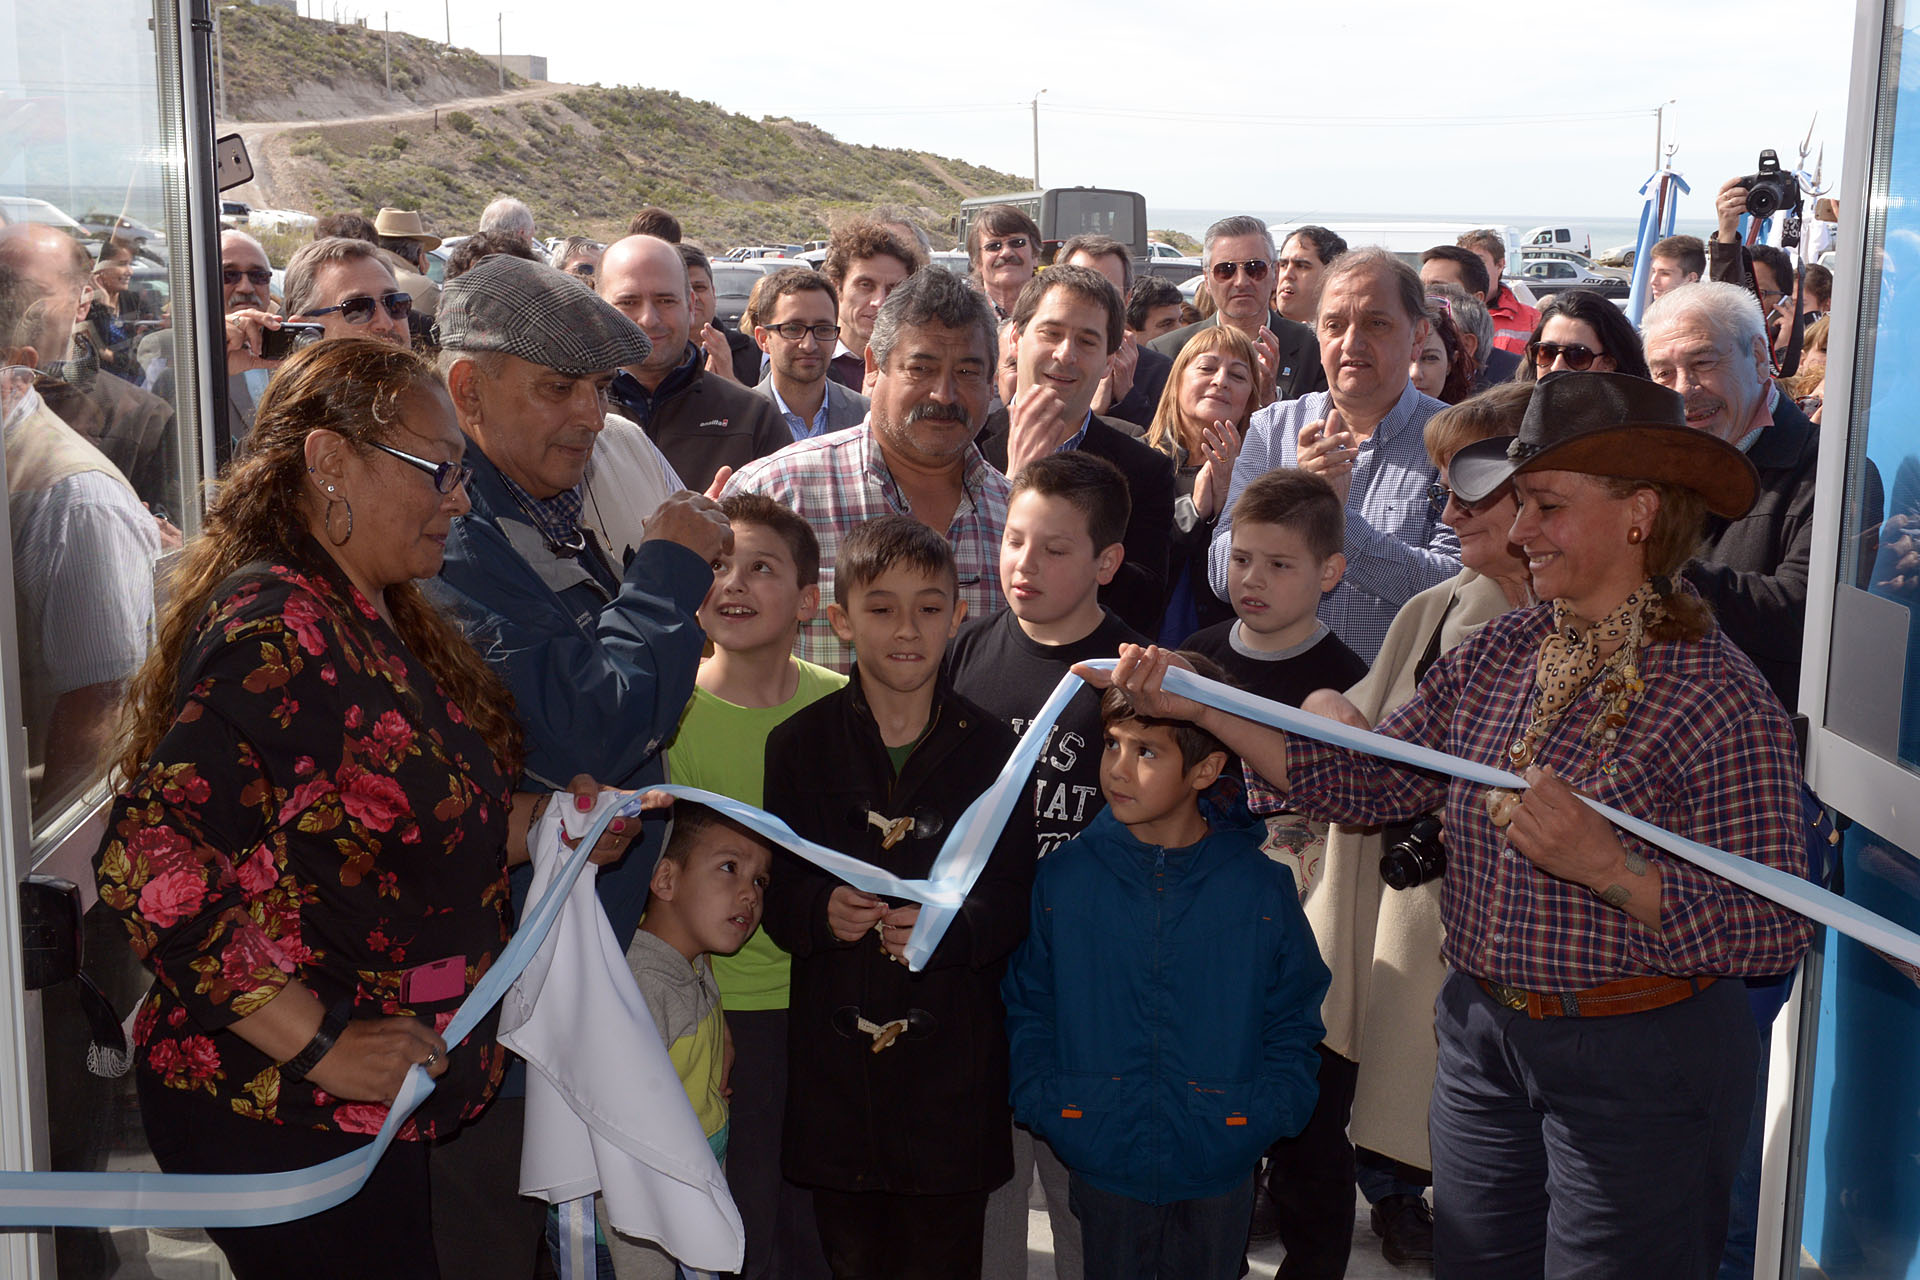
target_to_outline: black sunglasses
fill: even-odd
[[[1434,481],[1427,490],[1428,501],[1436,514],[1443,512],[1450,500],[1456,503],[1471,516],[1494,504],[1507,489],[1504,484],[1494,492],[1477,501],[1470,502],[1461,497],[1447,485]]]
[[[301,313],[305,316],[317,316],[338,312],[349,324],[362,325],[372,320],[377,306],[384,306],[389,317],[396,320],[405,320],[411,311],[412,296],[404,292],[390,292],[377,299],[366,296],[353,297],[333,306],[310,309]]]
[[[1569,368],[1575,371],[1586,371],[1601,354],[1581,344],[1561,344],[1549,342],[1533,342],[1528,344],[1527,353],[1537,370],[1545,370],[1555,364],[1557,359],[1564,358]]]
[[[473,467],[463,460],[436,462],[416,456],[377,442],[372,442],[373,447],[428,473],[437,492],[443,495],[451,494],[455,489],[463,487],[469,482],[473,473]]]
[[[236,286],[243,277],[257,287],[266,287],[270,285],[272,276],[271,271],[263,268],[243,269],[232,267],[223,267],[222,272],[223,284],[228,287]]]
[[[985,241],[982,246],[983,251],[987,253],[997,253],[1004,247],[1016,250],[1022,250],[1028,247],[1031,242],[1029,238],[1023,235]]]
[[[1266,260],[1250,260],[1245,262],[1223,261],[1213,263],[1210,268],[1210,273],[1214,279],[1223,282],[1231,281],[1238,272],[1244,271],[1249,280],[1256,282],[1266,279],[1271,270],[1272,264]]]

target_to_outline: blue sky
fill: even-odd
[[[1041,176],[1047,185],[1110,185],[1142,190],[1153,207],[1240,208],[1301,213],[1324,208],[1401,215],[1555,214],[1629,217],[1638,214],[1637,188],[1654,167],[1654,106],[1668,99],[1667,138],[1680,142],[1674,163],[1695,187],[1682,217],[1705,219],[1721,179],[1751,172],[1759,149],[1772,146],[1790,166],[1816,111],[1830,179],[1840,169],[1854,13],[1838,0],[1786,3],[1775,0],[1625,0],[1579,6],[1483,5],[1491,24],[1435,3],[1388,0],[1244,8],[1249,17],[1210,19],[1201,8],[1126,0],[1076,4],[800,7],[739,0],[720,5],[637,5],[600,0],[519,1],[503,10],[507,51],[546,55],[553,79],[673,89],[744,114],[807,118],[852,143],[920,147],[1025,175],[1033,166],[1031,98],[1040,88]],[[451,15],[455,42],[491,52],[499,5],[458,4]],[[394,0],[394,27],[443,39],[444,0]]]

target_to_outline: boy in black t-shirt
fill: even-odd
[[[1094,455],[1070,449],[1027,464],[1013,479],[999,563],[1000,580],[1009,608],[964,626],[950,648],[949,670],[955,690],[1023,735],[1060,680],[1077,661],[1115,657],[1121,645],[1150,643],[1096,599],[1120,567],[1130,508],[1128,484],[1116,466]],[[1033,818],[1041,857],[1082,832],[1106,805],[1099,786],[1103,736],[1098,689],[1080,688],[1056,722],[1032,774]],[[1038,1163],[1063,1275],[1080,1271],[1079,1226],[1067,1203],[1067,1171],[1047,1146],[1017,1126],[1013,1142],[1015,1177],[988,1201],[984,1275],[1025,1274],[1027,1199],[1034,1163]]]
[[[1326,687],[1343,692],[1367,673],[1367,665],[1320,621],[1316,612],[1323,595],[1336,587],[1344,572],[1344,506],[1327,482],[1304,471],[1283,468],[1270,471],[1246,487],[1235,509],[1227,571],[1229,600],[1237,618],[1196,632],[1180,647],[1213,657],[1241,688],[1271,701],[1298,707],[1312,691]]]

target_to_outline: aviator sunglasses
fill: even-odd
[[[1258,282],[1267,279],[1273,265],[1268,260],[1250,260],[1245,262],[1223,261],[1213,263],[1210,268],[1210,273],[1214,279],[1223,282],[1231,281],[1237,273],[1243,272],[1250,281]]]
[[[337,305],[310,309],[302,313],[303,316],[317,316],[338,312],[349,324],[362,325],[372,320],[376,306],[384,306],[389,317],[395,320],[405,320],[410,312],[412,299],[410,294],[403,292],[389,292],[376,299],[368,296],[352,297]]]

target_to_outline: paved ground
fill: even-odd
[[[1379,1240],[1370,1230],[1367,1204],[1357,1196],[1352,1255],[1346,1274],[1349,1280],[1422,1280],[1433,1275],[1430,1265],[1396,1267],[1386,1261],[1380,1252]],[[1029,1218],[1029,1264],[1027,1280],[1054,1280],[1051,1226],[1045,1209],[1032,1209]],[[1264,1280],[1275,1276],[1277,1267],[1284,1255],[1284,1249],[1277,1243],[1257,1249],[1250,1257],[1251,1277]]]

